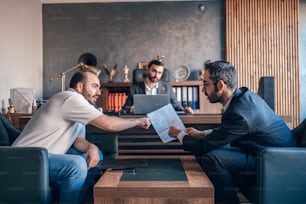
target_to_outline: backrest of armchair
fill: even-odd
[[[305,191],[306,193],[306,176],[305,172],[306,166],[305,160],[306,156],[306,152],[305,148],[293,147],[267,147],[258,152],[257,163],[257,185],[256,190],[258,195],[254,203],[264,204],[279,203],[306,203]]]
[[[16,129],[13,125],[10,124],[2,114],[0,114],[0,146],[10,146],[17,137],[19,136],[20,132],[20,131]]]
[[[297,127],[292,130],[292,132],[295,137],[297,141],[297,145],[301,147],[306,147],[306,119],[304,119]]]
[[[143,82],[146,77],[146,75],[147,69],[140,69],[138,68],[133,70],[133,84],[135,84]],[[170,82],[170,74],[169,70],[165,68],[163,74],[161,78],[161,81],[168,82]]]
[[[146,69],[137,69],[139,68],[133,70],[133,84],[135,84],[143,82],[146,77]]]
[[[50,203],[51,195],[49,184],[49,177],[48,154],[47,150],[43,148],[35,147],[6,147],[0,146],[0,164],[1,162],[0,171],[0,179],[1,183],[0,188],[0,203]]]

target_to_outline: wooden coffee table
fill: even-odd
[[[108,169],[99,180],[94,187],[94,204],[119,204],[123,203],[156,204],[182,203],[203,204],[214,204],[214,189],[212,184],[196,160],[193,156],[183,156],[179,158],[164,159],[147,159],[148,164],[148,168],[137,168],[133,171],[114,170]]]

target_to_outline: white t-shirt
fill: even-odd
[[[45,147],[50,153],[57,154],[65,154],[77,137],[85,137],[85,125],[102,114],[84,98],[84,96],[70,89],[69,90],[56,94],[48,100],[49,101],[36,111],[32,118],[25,127],[18,138],[14,142],[11,146],[18,146]]]

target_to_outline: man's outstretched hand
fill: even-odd
[[[138,126],[144,128],[145,129],[149,129],[149,128],[151,125],[151,119],[147,117],[143,118],[141,118],[137,119],[139,123]]]

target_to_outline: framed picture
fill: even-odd
[[[148,64],[150,63],[146,62],[138,62],[138,68],[141,69],[147,69],[148,68]]]

